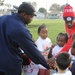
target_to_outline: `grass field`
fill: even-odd
[[[58,33],[63,32],[65,32],[65,28],[64,21],[61,19],[42,19],[44,20],[38,19],[40,20],[33,20],[28,26],[29,29],[33,36],[36,41],[38,37],[37,31],[39,26],[44,23],[44,25],[45,23],[48,28],[49,32],[48,31],[48,36],[52,41],[52,43],[56,43],[56,38],[58,34]]]

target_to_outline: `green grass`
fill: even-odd
[[[65,28],[64,21],[61,19],[47,19],[39,20],[41,19],[37,20],[33,20],[28,26],[29,29],[35,40],[37,40],[38,36],[37,31],[39,26],[43,23],[48,27],[49,33],[48,31],[48,36],[52,41],[52,43],[56,43],[56,38],[58,34],[58,33],[63,32],[65,32]]]

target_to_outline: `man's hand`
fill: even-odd
[[[50,69],[55,69],[55,59],[53,58],[49,58],[47,61],[47,63],[50,67]]]

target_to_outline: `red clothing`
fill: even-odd
[[[58,54],[61,52],[68,52],[71,47],[72,43],[72,37],[75,32],[75,21],[73,25],[71,28],[68,28],[66,24],[65,23],[66,33],[67,33],[69,38],[67,44],[65,46]]]

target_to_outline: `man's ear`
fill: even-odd
[[[23,12],[23,16],[26,16],[28,14],[24,13]]]
[[[23,17],[27,16],[26,15],[26,13],[23,12],[19,14],[22,16]]]

